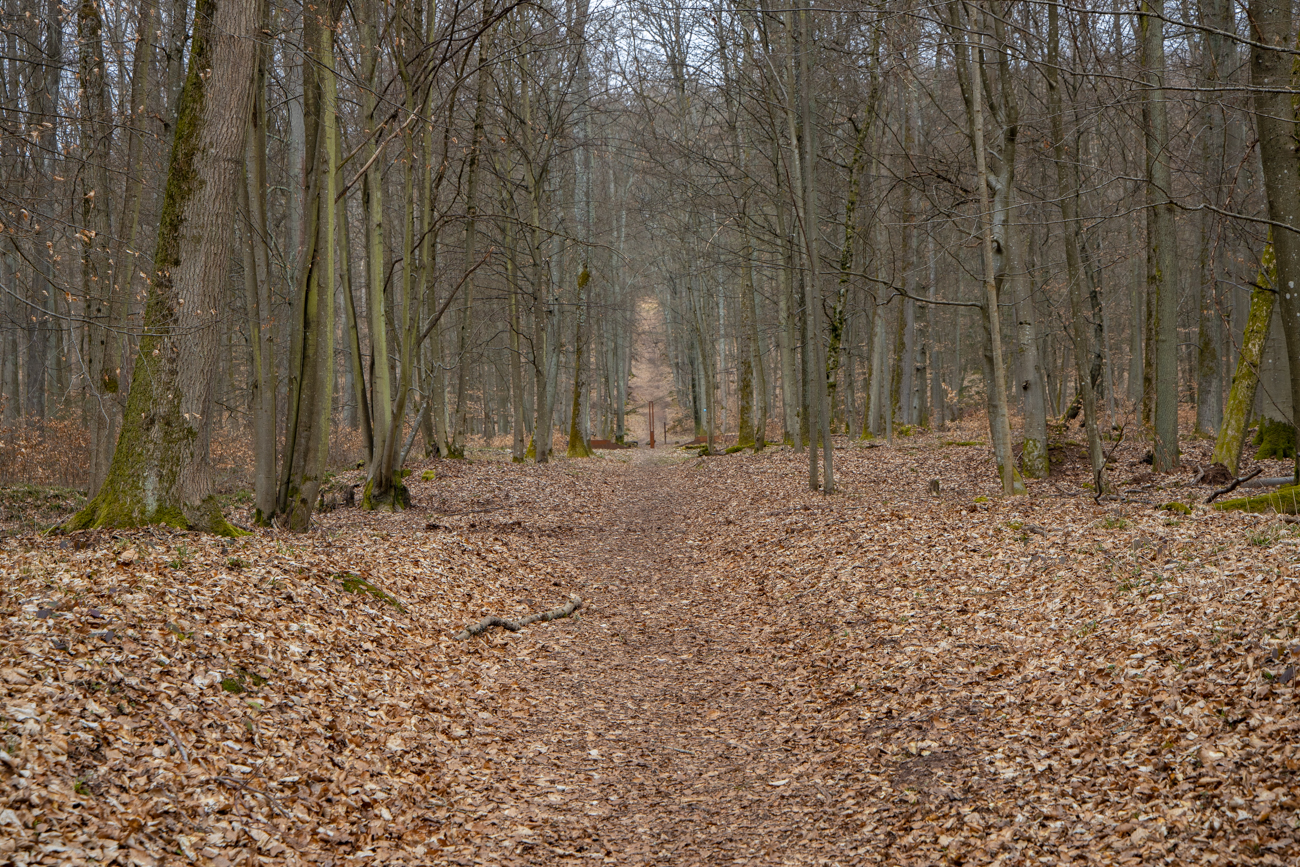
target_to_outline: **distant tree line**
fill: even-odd
[[[1296,27],[1290,0],[1151,2],[1099,10],[1048,0],[947,0],[928,6],[890,2],[680,4],[643,0],[594,6],[587,0],[353,0],[301,5],[281,0],[165,0],[125,3],[0,0],[0,401],[9,427],[78,415],[90,433],[91,502],[70,526],[175,525],[233,533],[214,501],[209,442],[216,436],[252,439],[256,518],[306,530],[326,471],[332,433],[355,430],[366,455],[365,507],[403,508],[402,467],[418,441],[426,455],[462,456],[471,437],[510,436],[514,459],[548,461],[557,427],[572,457],[589,454],[592,436],[623,442],[634,410],[633,337],[646,310],[658,317],[675,395],[689,429],[711,449],[722,440],[761,449],[771,435],[808,452],[810,487],[834,490],[833,436],[885,436],[946,422],[975,393],[986,403],[1000,479],[1009,494],[1048,472],[1048,421],[1082,415],[1098,494],[1107,488],[1103,439],[1150,436],[1156,470],[1178,465],[1178,406],[1194,405],[1196,431],[1217,438],[1215,457],[1236,472],[1247,427],[1260,412],[1288,422],[1300,400],[1300,295],[1300,167],[1297,163]]]

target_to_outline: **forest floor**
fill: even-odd
[[[666,449],[608,453],[594,459],[515,467],[496,454],[430,465],[435,478],[412,482],[414,508],[398,516],[337,509],[306,536],[267,531],[233,542],[180,532],[6,536],[0,543],[0,861],[9,863],[823,865],[886,864],[1295,864],[1300,857],[1300,719],[1294,675],[1300,660],[1300,535],[1271,517],[1205,511],[1191,471],[1151,477],[1134,451],[1116,455],[1124,502],[1094,503],[1077,461],[1017,499],[996,497],[984,434],[973,428],[836,450],[839,492],[829,498],[806,492],[806,458],[788,449],[699,459]],[[489,613],[512,617],[556,607],[576,595],[585,601],[575,617],[454,641],[453,634]],[[1193,506],[1187,515],[1156,508],[1173,500]]]

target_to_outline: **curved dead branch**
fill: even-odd
[[[454,636],[454,640],[463,640],[482,633],[495,626],[499,626],[511,632],[517,632],[529,625],[536,622],[545,622],[568,617],[580,609],[583,605],[583,599],[575,597],[563,606],[549,611],[531,614],[516,621],[509,620],[495,615],[486,617],[476,624],[469,626],[461,632]]]

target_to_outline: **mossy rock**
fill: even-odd
[[[358,595],[368,595],[403,612],[406,610],[397,599],[354,573],[340,573],[337,577],[341,580],[342,589],[346,592]]]
[[[1255,459],[1262,460],[1271,458],[1282,459],[1294,459],[1296,455],[1296,432],[1293,426],[1284,422],[1266,418],[1262,418],[1252,443],[1258,447]]]
[[[1232,510],[1253,513],[1278,513],[1295,515],[1300,512],[1300,486],[1292,486],[1282,487],[1274,492],[1222,501],[1214,505],[1217,510],[1227,511]]]
[[[1159,508],[1162,510],[1182,515],[1190,515],[1193,511],[1187,504],[1175,501],[1162,504]]]
[[[421,480],[427,482],[436,480],[436,471],[432,469],[429,469],[422,472],[421,476]]]

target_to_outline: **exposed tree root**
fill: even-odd
[[[549,611],[531,614],[516,621],[509,620],[498,616],[489,616],[454,636],[454,640],[463,640],[482,633],[495,626],[499,626],[509,631],[516,632],[535,622],[545,622],[568,617],[581,608],[583,604],[582,598],[574,597],[566,605]]]

